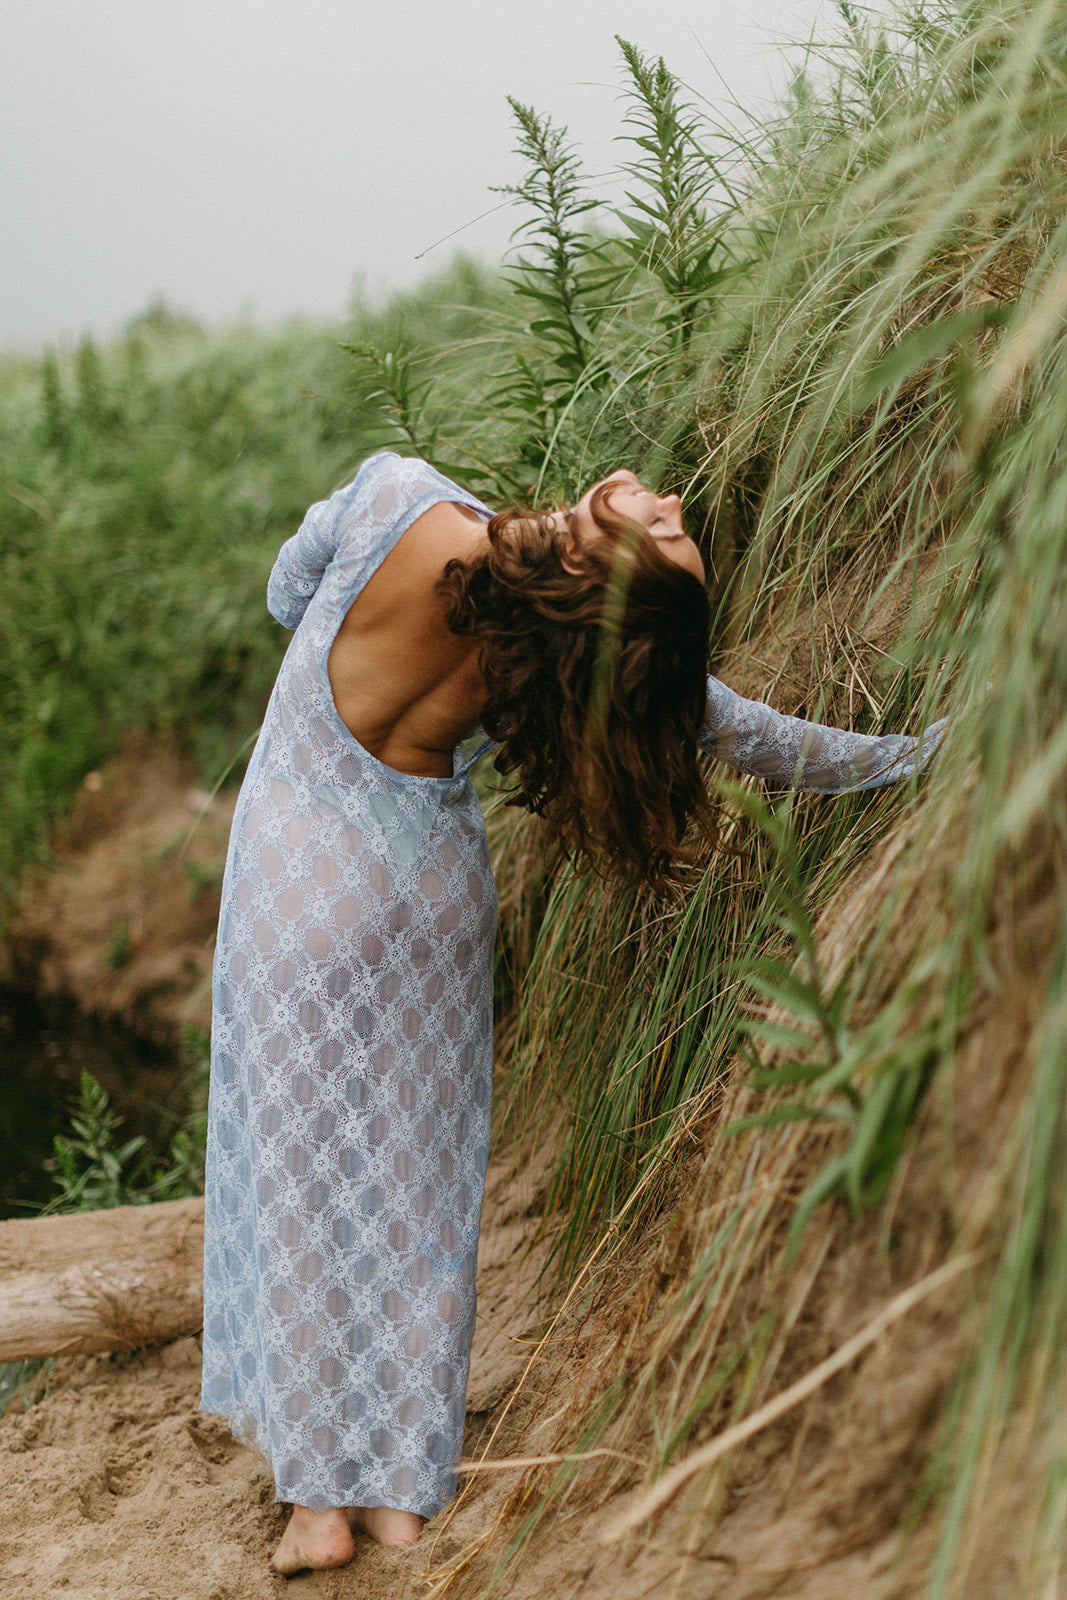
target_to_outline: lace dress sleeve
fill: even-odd
[[[286,629],[295,630],[302,618],[340,544],[346,526],[351,517],[366,471],[366,466],[355,479],[328,498],[311,506],[297,532],[282,545],[268,581],[267,604],[270,612]]]
[[[353,480],[325,500],[311,506],[296,534],[282,545],[268,582],[267,601],[271,614],[288,629],[295,631],[331,565],[345,569],[338,576],[339,592],[371,562],[378,563],[412,522],[433,504],[445,500],[469,507],[487,519],[492,514],[483,503],[419,458],[401,458],[393,452],[382,452],[368,459]]]
[[[866,790],[892,783],[923,767],[942,739],[946,719],[929,726],[922,740],[901,734],[873,736],[846,731],[779,713],[764,703],[743,698],[719,680],[709,676],[707,688],[707,727],[701,743],[717,758],[740,771],[766,778],[777,784],[830,794]]]

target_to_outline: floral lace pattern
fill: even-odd
[[[206,1219],[203,1409],[221,1414],[272,1462],[278,1498],[313,1508],[381,1504],[430,1516],[454,1493],[475,1302],[475,1266],[489,1132],[492,970],[496,901],[480,808],[463,762],[451,779],[412,777],[388,769],[362,749],[337,717],[326,669],[330,645],[349,606],[405,529],[429,506],[444,499],[488,511],[424,463],[377,456],[348,487],[313,509],[280,554],[269,589],[270,607],[294,634],[239,798],[226,869],[215,969]]]
[[[781,714],[762,702],[745,699],[716,678],[708,676],[707,731],[702,741],[715,757],[739,771],[763,777],[776,785],[832,794],[871,789],[898,781],[923,767],[943,736],[946,720],[931,724],[922,740],[906,735],[864,735]]]

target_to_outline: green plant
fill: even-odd
[[[41,1212],[46,1215],[92,1210],[176,1198],[202,1192],[206,1128],[207,1042],[200,1030],[188,1030],[185,1046],[189,1067],[182,1090],[190,1109],[171,1137],[165,1155],[152,1151],[144,1134],[121,1140],[118,1134],[125,1120],[113,1110],[108,1093],[88,1070],[81,1074],[78,1100],[71,1113],[70,1134],[55,1137],[54,1178],[60,1192]]]
[[[774,811],[752,793],[739,792],[734,798],[767,837],[781,866],[771,890],[777,904],[770,920],[787,938],[792,953],[742,958],[738,963],[739,984],[754,991],[759,1001],[737,1025],[763,1051],[749,1050],[750,1086],[771,1101],[771,1109],[746,1114],[724,1127],[726,1134],[796,1122],[844,1124],[847,1133],[798,1199],[790,1226],[791,1247],[796,1253],[804,1230],[819,1204],[840,1193],[855,1212],[880,1202],[896,1170],[907,1134],[943,1047],[956,1044],[943,1033],[944,1005],[930,1006],[938,990],[931,971],[922,969],[897,986],[889,1002],[864,1023],[851,1017],[857,985],[855,967],[849,962],[830,988],[821,960],[786,805]]]
[[[147,1139],[141,1134],[119,1143],[116,1136],[124,1120],[112,1110],[107,1092],[89,1072],[83,1071],[80,1078],[79,1098],[71,1117],[71,1136],[57,1136],[54,1143],[56,1169],[54,1177],[60,1192],[44,1209],[44,1214],[101,1209],[132,1203],[141,1196],[145,1169],[144,1152]]]
[[[602,311],[589,292],[588,275],[595,242],[584,221],[599,203],[585,192],[578,162],[564,128],[558,128],[532,108],[509,98],[519,135],[518,150],[528,163],[528,173],[521,183],[500,190],[528,208],[530,214],[516,230],[533,253],[519,259],[508,271],[517,294],[534,305],[537,319],[529,325],[549,357],[552,370],[541,391],[542,405],[555,386],[567,393],[583,376],[591,360],[596,324]]]
[[[379,347],[368,341],[344,346],[355,359],[355,381],[363,403],[377,407],[395,432],[391,438],[388,430],[384,433],[383,444],[398,442],[407,450],[434,460],[438,431],[428,417],[428,399],[434,388],[432,377],[419,370],[417,358],[399,346],[394,349]]]
[[[23,1412],[47,1395],[55,1365],[53,1357],[16,1362],[0,1363],[0,1418],[12,1404],[20,1403]]]
[[[489,402],[513,424],[509,444],[513,463],[503,471],[520,493],[541,494],[560,432],[579,397],[600,386],[606,370],[596,351],[597,328],[604,314],[604,277],[598,260],[597,240],[586,222],[599,203],[586,192],[578,162],[565,131],[527,105],[509,99],[518,130],[518,152],[528,164],[524,180],[501,190],[529,212],[514,234],[527,247],[506,270],[517,297],[532,306],[534,313],[518,338],[511,339],[509,370],[492,386]],[[533,486],[528,483],[528,473],[536,474]]]
[[[733,267],[727,233],[731,212],[719,206],[713,224],[707,206],[719,176],[709,155],[706,132],[698,115],[683,99],[679,85],[661,58],[650,59],[621,37],[616,36],[631,81],[630,108],[624,121],[633,130],[626,137],[639,153],[622,168],[635,187],[627,191],[628,210],[615,212],[625,228],[624,247],[632,262],[659,280],[668,300],[655,317],[670,334],[676,349],[687,347],[702,310],[709,311],[711,299],[722,287]]]
[[[124,920],[115,927],[109,936],[104,957],[106,964],[114,970],[120,970],[128,965],[132,957],[129,922]]]

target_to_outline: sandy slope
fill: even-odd
[[[255,1454],[234,1441],[224,1423],[197,1412],[200,1352],[196,1338],[168,1346],[123,1357],[71,1359],[57,1366],[50,1394],[24,1411],[16,1400],[0,1422],[0,1594],[7,1600],[31,1600],[61,1594],[71,1600],[253,1600],[272,1593],[400,1600],[425,1595],[427,1567],[455,1555],[463,1538],[479,1530],[501,1487],[495,1479],[481,1478],[459,1524],[435,1538],[432,1524],[412,1551],[384,1551],[362,1539],[356,1560],[341,1573],[303,1576],[287,1585],[268,1571],[267,1559],[285,1524],[285,1511],[275,1504],[269,1470]],[[517,1174],[500,1164],[491,1170],[479,1271],[479,1316],[468,1399],[468,1454],[524,1369],[528,1340],[543,1320],[547,1305],[536,1281],[545,1246],[525,1252],[537,1224],[540,1167],[526,1162]]]

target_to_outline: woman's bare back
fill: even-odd
[[[476,727],[486,694],[476,641],[450,633],[445,618],[446,603],[436,588],[450,559],[469,559],[485,541],[485,522],[469,509],[442,502],[419,517],[403,535],[350,607],[339,629],[329,655],[328,672],[338,716],[361,745],[383,763],[405,773],[444,777],[452,775],[453,748]]]

